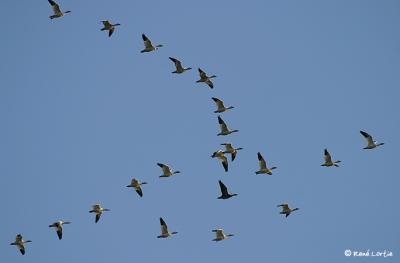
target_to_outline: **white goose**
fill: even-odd
[[[280,214],[285,214],[286,216],[284,217],[288,217],[293,211],[299,210],[299,208],[296,208],[292,209],[288,207],[290,206],[286,203],[282,204],[276,206],[278,207],[282,207],[282,212],[281,210]]]
[[[163,171],[163,175],[159,176],[161,178],[165,177],[169,177],[182,172],[178,171],[174,171],[167,165],[161,163],[157,163],[158,166],[161,167],[162,171]]]
[[[71,224],[71,222],[67,221],[63,221],[59,220],[61,221],[57,221],[50,225],[48,226],[50,227],[54,227],[56,230],[59,240],[61,240],[63,235],[63,225],[66,224]]]
[[[219,122],[221,132],[217,134],[218,136],[223,135],[223,136],[228,135],[232,133],[238,132],[240,130],[230,130],[226,124],[220,116],[218,116],[218,124]]]
[[[216,113],[221,113],[229,110],[235,108],[232,106],[226,107],[224,106],[224,102],[221,100],[217,98],[213,97],[212,96],[212,100],[216,103],[217,109],[217,110],[213,112]]]
[[[236,156],[238,151],[244,149],[240,147],[238,148],[234,148],[231,143],[223,143],[220,145],[224,145],[225,146],[225,150],[224,153],[227,154],[231,154],[231,161],[235,161],[234,160]]]
[[[52,0],[48,0],[48,1],[50,4],[53,10],[54,15],[52,15],[48,18],[52,19],[57,18],[64,16],[64,14],[71,13],[71,11],[67,11],[63,12],[61,11],[59,6],[56,2]]]
[[[217,158],[222,161],[221,162],[224,168],[225,172],[228,172],[228,161],[226,156],[225,156],[223,151],[219,150],[215,152],[214,152],[211,157],[213,158]]]
[[[23,256],[25,253],[25,243],[33,242],[30,240],[23,240],[23,238],[21,234],[18,234],[16,237],[14,242],[9,245],[13,245],[17,246]]]
[[[224,229],[214,229],[216,230],[212,230],[212,232],[215,232],[216,236],[216,238],[211,241],[221,241],[227,239],[229,237],[231,237],[235,235],[233,234],[225,234],[223,230]]]
[[[273,167],[269,168],[267,167],[266,162],[260,152],[258,152],[257,155],[258,157],[260,170],[255,172],[257,174],[267,174],[272,175],[272,170],[276,169],[278,167]]]
[[[175,73],[179,74],[184,73],[184,72],[192,69],[191,67],[185,68],[182,66],[181,60],[180,62],[178,59],[171,57],[168,58],[175,64],[176,70],[171,73]]]
[[[376,141],[374,141],[372,136],[366,132],[362,131],[359,132],[364,136],[364,137],[367,141],[367,146],[362,149],[373,149],[379,146],[384,145],[384,143],[379,143]]]
[[[109,209],[101,207],[101,205],[100,204],[96,204],[92,206],[92,210],[89,211],[89,213],[95,213],[96,215],[95,219],[95,223],[97,223],[98,222],[100,218],[103,213],[103,212],[108,211],[112,211]]]
[[[161,233],[162,234],[156,237],[159,238],[167,238],[178,233],[179,232],[169,232],[168,227],[164,220],[160,217]]]
[[[130,187],[134,188],[136,192],[137,192],[140,197],[144,196],[143,195],[142,188],[141,190],[141,185],[147,184],[147,182],[141,182],[134,178],[131,181],[131,183],[125,187]]]
[[[217,77],[216,75],[208,76],[207,76],[205,72],[199,68],[198,69],[200,77],[200,79],[196,81],[198,83],[202,82],[207,84],[212,90],[214,86],[213,85],[213,81],[212,83],[211,79]]]
[[[101,30],[101,31],[105,31],[105,30],[109,31],[108,36],[111,37],[111,36],[115,30],[116,26],[120,26],[120,24],[119,23],[113,24],[112,24],[107,20],[103,20],[105,21],[100,21],[102,22],[104,26]]]
[[[336,163],[338,163],[342,162],[340,160],[334,161],[333,162],[330,154],[326,148],[324,151],[324,157],[325,161],[321,166],[329,167],[333,166],[338,167],[340,166]]]
[[[153,45],[150,40],[145,34],[142,34],[142,40],[143,38],[145,48],[142,51],[141,49],[141,53],[147,52],[151,52],[156,50],[161,47],[163,47],[163,45],[159,45],[153,46]]]

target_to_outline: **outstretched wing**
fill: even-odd
[[[331,163],[332,161],[331,156],[327,149],[324,150],[324,156],[326,164],[327,163]]]
[[[226,186],[223,184],[221,180],[219,180],[219,184],[222,195],[228,195],[228,191]]]
[[[257,154],[259,162],[259,165],[261,170],[263,169],[267,169],[266,162],[260,152],[257,153]]]
[[[145,34],[142,34],[142,38],[144,42],[145,48],[151,48],[152,46],[152,42],[151,44],[150,38],[149,40]]]

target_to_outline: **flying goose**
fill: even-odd
[[[33,242],[30,240],[23,240],[23,238],[21,234],[18,234],[15,239],[15,242],[14,242],[9,245],[16,245],[20,251],[23,256],[25,253],[25,243]]]
[[[65,14],[69,13],[72,11],[67,11],[63,12],[61,11],[59,6],[56,2],[52,0],[48,0],[48,1],[50,4],[53,10],[54,13],[55,14],[49,17],[51,19],[62,17]]]
[[[102,31],[108,30],[109,31],[108,36],[111,37],[111,35],[112,35],[114,31],[116,26],[120,26],[120,24],[119,23],[115,24],[111,24],[108,20],[103,20],[105,21],[100,21],[102,22],[104,26],[101,30]]]
[[[210,157],[215,158],[216,158],[216,157],[221,160],[222,164],[224,168],[225,172],[228,172],[228,161],[226,156],[225,156],[223,151],[219,150],[215,152],[214,152],[212,156]]]
[[[324,151],[324,155],[325,163],[321,164],[321,166],[325,166],[328,167],[333,166],[338,167],[340,166],[336,163],[338,163],[342,162],[340,160],[334,161],[333,162],[330,154],[326,148]]]
[[[223,231],[223,229],[216,229],[211,231],[216,233],[216,238],[211,241],[221,241],[228,238],[229,237],[231,237],[235,235],[233,234],[225,234]]]
[[[66,224],[71,224],[71,222],[67,221],[60,221],[62,220],[52,223],[54,224],[49,225],[49,227],[53,227],[57,229],[56,230],[59,240],[63,239],[62,238],[63,232],[63,225]]]
[[[288,204],[286,203],[284,204],[277,205],[277,207],[282,207],[282,212],[281,210],[280,214],[285,214],[287,218],[293,211],[299,210],[299,208],[295,208],[293,209],[289,208]]]
[[[170,232],[168,231],[168,227],[164,220],[160,217],[161,233],[162,234],[156,237],[159,238],[167,238],[173,235],[179,233],[177,232]]]
[[[200,79],[196,81],[198,83],[203,82],[207,84],[212,90],[214,86],[213,85],[213,81],[212,83],[211,78],[215,78],[216,77],[215,75],[209,76],[207,76],[205,72],[199,68],[198,69],[200,77]]]
[[[267,167],[266,162],[260,152],[258,152],[257,155],[258,157],[260,170],[255,172],[257,174],[265,174],[272,175],[272,170],[276,169],[278,167],[273,167],[269,168]]]
[[[147,182],[141,182],[134,178],[131,181],[130,185],[125,186],[128,187],[133,187],[136,191],[141,198],[143,195],[142,188],[141,190],[141,185],[147,184]]]
[[[221,196],[217,198],[220,199],[228,199],[234,196],[236,196],[239,194],[232,194],[228,193],[228,191],[227,187],[223,184],[221,180],[219,180],[219,184],[221,192]]]
[[[364,137],[367,141],[367,146],[362,149],[372,149],[382,145],[384,145],[384,143],[378,143],[378,142],[373,140],[373,137],[366,132],[362,131],[360,131],[360,132]]]
[[[228,135],[235,132],[237,132],[240,130],[229,130],[229,129],[226,124],[220,116],[218,116],[218,124],[219,122],[221,132],[218,134],[217,134],[218,136],[223,135]]]
[[[142,34],[142,40],[143,38],[145,48],[142,51],[141,49],[141,53],[147,52],[151,52],[157,50],[159,47],[163,47],[163,45],[159,45],[153,46],[149,38],[144,34]]]
[[[178,60],[178,59],[171,57],[168,58],[173,62],[174,62],[176,69],[176,70],[171,73],[175,73],[179,74],[184,73],[184,72],[192,69],[191,67],[185,68],[182,66],[181,61]]]
[[[112,211],[109,209],[101,207],[101,205],[100,204],[96,204],[92,206],[92,210],[89,211],[89,213],[95,213],[96,215],[95,222],[96,224],[99,220],[101,216],[104,211]]]
[[[225,146],[225,150],[224,153],[227,154],[231,154],[231,161],[234,161],[235,157],[236,157],[237,151],[244,149],[240,147],[238,148],[234,148],[231,143],[223,143],[220,145],[224,145]]]
[[[212,96],[212,100],[216,103],[217,109],[217,110],[213,112],[216,113],[220,113],[230,110],[228,109],[232,109],[235,107],[231,106],[227,107],[224,106],[224,102],[221,100],[217,98],[213,97]]]
[[[175,175],[173,174],[177,174],[181,172],[179,171],[172,171],[172,169],[167,165],[161,163],[157,163],[158,166],[161,167],[162,171],[163,171],[163,175],[159,176],[160,178],[165,177],[169,177]]]

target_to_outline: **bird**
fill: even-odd
[[[141,198],[143,195],[142,188],[141,190],[141,185],[147,184],[147,182],[141,182],[134,178],[131,181],[131,183],[125,187],[133,187],[136,191]]]
[[[141,49],[141,53],[147,52],[151,52],[157,50],[158,48],[163,47],[163,45],[159,45],[153,46],[149,38],[144,34],[142,34],[142,40],[143,38],[145,48],[142,51]]]
[[[71,224],[71,222],[67,221],[63,221],[59,220],[61,221],[57,221],[50,225],[49,226],[49,227],[53,227],[57,229],[56,230],[59,240],[63,239],[62,238],[63,232],[63,225],[66,224]]]
[[[23,238],[21,234],[17,234],[15,240],[16,241],[10,244],[11,245],[16,245],[20,251],[22,255],[25,255],[25,243],[33,242],[30,240],[23,240]]]
[[[191,67],[185,68],[182,66],[181,61],[178,60],[178,59],[171,57],[168,58],[173,62],[174,62],[176,69],[176,70],[171,73],[175,73],[179,74],[184,73],[184,72],[192,69]]]
[[[384,143],[379,143],[376,141],[374,141],[372,136],[366,132],[362,131],[359,132],[364,136],[364,137],[367,141],[367,146],[362,149],[373,149],[379,146],[384,145]]]
[[[216,103],[217,109],[217,110],[213,112],[216,113],[221,113],[229,110],[235,108],[232,106],[226,107],[224,106],[224,102],[221,100],[217,98],[213,97],[212,96],[212,100]]]
[[[229,130],[229,129],[226,124],[220,116],[218,116],[218,124],[219,122],[221,132],[217,134],[218,136],[223,135],[223,136],[228,135],[235,132],[237,132],[240,130]]]
[[[228,161],[226,156],[225,156],[223,151],[219,150],[215,152],[214,152],[211,157],[213,158],[217,158],[220,159],[226,173],[227,171],[228,173]]]
[[[71,13],[71,11],[67,11],[63,12],[61,11],[59,6],[56,2],[52,0],[48,0],[48,1],[50,4],[53,10],[54,14],[49,17],[51,19],[58,18],[64,16],[64,14]]]
[[[95,223],[97,223],[99,220],[101,216],[104,211],[112,211],[109,209],[101,207],[101,205],[100,204],[96,204],[92,206],[92,210],[89,211],[89,213],[96,213]]]
[[[221,196],[217,198],[220,199],[228,199],[234,196],[236,196],[239,194],[232,194],[228,193],[228,189],[227,188],[220,179],[219,182],[219,184],[221,192]]]
[[[195,82],[198,83],[202,82],[206,83],[212,90],[214,88],[213,81],[212,83],[211,79],[217,77],[216,75],[208,76],[207,76],[205,72],[199,68],[198,69],[200,77],[200,79]]]
[[[182,172],[178,171],[175,171],[171,170],[171,168],[167,165],[161,163],[157,163],[158,166],[161,167],[162,171],[163,171],[163,175],[159,176],[160,178],[165,177],[169,177]]]
[[[340,160],[334,161],[333,162],[330,154],[326,148],[324,151],[324,156],[325,162],[322,164],[320,165],[323,166],[329,167],[332,166],[338,167],[340,166],[336,163],[340,163],[341,162]]]
[[[269,168],[267,167],[266,162],[260,152],[258,152],[257,155],[258,157],[260,170],[259,170],[254,173],[259,174],[265,174],[272,175],[272,170],[276,169],[278,167],[273,167]]]
[[[234,160],[237,154],[237,151],[244,149],[240,147],[238,148],[234,148],[231,143],[222,143],[221,145],[225,146],[225,150],[224,153],[227,154],[231,154],[231,161],[235,161]]]
[[[286,203],[282,204],[276,206],[278,207],[282,207],[282,212],[281,210],[280,214],[285,214],[286,216],[284,217],[287,217],[293,212],[297,210],[299,210],[299,208],[295,208],[293,209],[289,208],[288,204]]]
[[[160,217],[161,233],[162,234],[156,237],[159,238],[167,238],[178,233],[179,232],[170,232],[168,231],[168,227],[164,220]]]
[[[108,35],[110,38],[113,33],[116,27],[116,26],[120,26],[120,24],[119,23],[113,24],[112,24],[107,20],[103,20],[105,21],[100,21],[102,22],[104,26],[101,30],[102,31],[108,30],[109,31]]]
[[[212,230],[212,232],[215,232],[216,236],[216,238],[211,241],[221,241],[227,239],[229,237],[231,237],[235,235],[233,234],[225,234],[223,231],[223,229],[214,229],[216,230]]]

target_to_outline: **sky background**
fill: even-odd
[[[311,262],[399,262],[400,237],[399,178],[397,163],[400,128],[400,74],[400,2],[395,0],[277,1],[102,1],[58,0],[61,9],[73,11],[60,19],[49,20],[52,11],[47,1],[0,1],[0,13],[3,23],[0,45],[0,161],[0,201],[1,213],[0,236],[0,262],[158,262]],[[209,156],[224,142],[232,142],[235,147],[244,147],[225,174],[220,163]],[[216,136],[219,130],[212,97],[218,97],[234,109],[221,115],[230,128],[241,130],[229,136]],[[393,251],[394,258],[345,258],[344,249],[358,250]],[[278,167],[272,176],[256,175],[258,150],[268,163]],[[158,239],[160,215],[179,234],[167,240]],[[374,150],[362,150],[366,143],[359,130],[365,130],[386,145]],[[213,91],[201,83],[194,83],[198,78],[198,67],[216,76]],[[10,244],[18,233],[31,240],[24,257]],[[143,32],[154,42],[165,46],[156,52],[141,54]],[[157,178],[162,173],[156,162],[169,164],[183,173],[171,178]],[[175,69],[168,56],[175,57],[194,69],[182,75],[170,74]],[[96,202],[113,211],[104,214],[98,224],[94,224],[94,215],[87,213]],[[65,227],[62,242],[48,225],[60,219],[73,221]],[[144,197],[140,198],[133,190],[125,187],[133,177],[149,183],[143,187]],[[341,167],[322,168],[324,148],[328,148],[333,158],[341,160]],[[212,229],[220,227],[236,236],[215,244]],[[100,30],[104,19],[121,24],[110,38]],[[284,219],[276,205],[284,202],[301,209]],[[237,196],[228,200],[219,200],[219,179]]]

